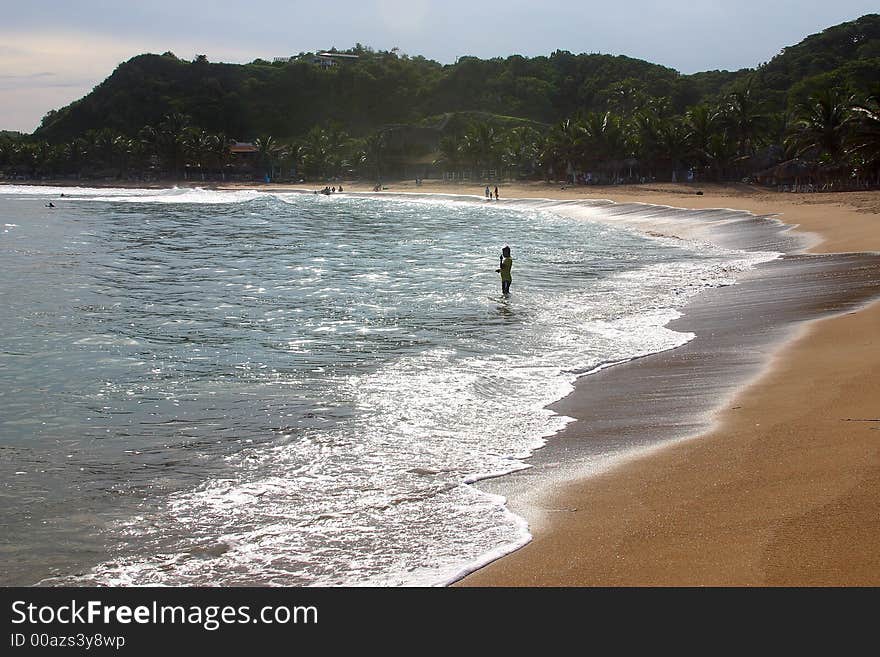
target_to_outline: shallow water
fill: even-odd
[[[443,583],[528,539],[524,523],[505,509],[500,498],[475,490],[467,482],[523,467],[521,459],[567,422],[544,407],[567,394],[575,377],[602,366],[681,345],[693,336],[664,328],[693,294],[732,282],[737,273],[776,254],[730,250],[698,242],[662,238],[564,216],[538,207],[441,199],[188,190],[56,189],[0,186],[0,439],[2,583],[145,584],[403,585]],[[495,270],[502,245],[511,244],[514,259],[512,295],[504,299]]]

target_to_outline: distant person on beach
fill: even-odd
[[[491,199],[491,192],[489,186],[487,185],[485,189],[485,196],[487,199]]]
[[[500,264],[499,269],[496,269],[496,273],[500,273],[502,284],[502,291],[503,295],[508,296],[510,287],[512,281],[512,277],[511,273],[512,263],[511,251],[509,246],[504,246],[502,250],[502,254],[500,258]]]
[[[495,186],[494,191],[494,195],[496,202],[499,198],[499,191],[497,186]]]

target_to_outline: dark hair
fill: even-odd
[[[504,256],[509,256],[510,254],[510,247],[508,246],[504,246],[502,250],[503,257]]]

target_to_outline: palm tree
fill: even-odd
[[[89,150],[97,161],[98,166],[106,170],[114,166],[116,161],[115,154],[116,150],[115,141],[118,135],[108,128],[104,128],[94,131],[90,131],[86,134],[92,142],[92,146]]]
[[[796,158],[796,150],[790,136],[794,128],[795,115],[791,110],[785,110],[767,115],[766,132],[768,147],[762,160],[755,163],[758,168],[765,169],[778,164]]]
[[[798,118],[793,127],[792,139],[797,146],[797,155],[804,155],[811,152],[816,154],[819,158],[825,155],[833,161],[839,161],[844,153],[849,129],[852,122],[851,108],[854,100],[851,95],[847,95],[835,88],[829,88],[813,94],[803,103],[798,106],[797,112]]]
[[[114,166],[117,170],[117,177],[127,177],[130,164],[132,158],[135,154],[135,140],[133,140],[121,135],[117,135],[113,140],[112,145],[112,158]]]
[[[642,172],[649,178],[653,177],[655,167],[663,157],[660,144],[660,128],[662,122],[656,111],[649,108],[636,113],[631,124],[632,135],[631,139],[635,147],[636,156],[640,162]]]
[[[495,128],[486,122],[472,124],[465,132],[461,140],[461,152],[468,158],[475,169],[483,167],[489,168],[496,165],[501,147],[501,139]]]
[[[32,177],[35,171],[35,151],[36,149],[35,144],[27,142],[21,142],[14,145],[12,152],[11,161],[12,168],[17,174]]]
[[[605,131],[607,118],[609,114],[587,113],[580,122],[582,133],[580,144],[580,154],[579,161],[586,169],[596,169],[607,157],[605,139]]]
[[[158,135],[155,127],[147,125],[138,131],[137,138],[138,146],[137,150],[141,159],[141,166],[143,171],[153,168],[159,164],[160,157],[158,141]]]
[[[81,178],[83,164],[88,154],[86,140],[82,138],[76,138],[64,145],[64,158],[69,171],[75,174],[77,178]]]
[[[348,166],[347,157],[350,141],[348,134],[339,125],[331,124],[324,129],[326,153],[330,176],[334,177],[342,174],[344,168]]]
[[[299,176],[304,153],[304,149],[302,144],[298,142],[284,143],[280,148],[279,157],[282,169],[283,175],[294,175]]]
[[[671,164],[671,182],[678,182],[678,172],[682,166],[689,150],[689,145],[687,128],[678,119],[668,119],[660,121],[657,131],[657,143],[663,158]]]
[[[837,88],[827,88],[809,96],[807,100],[799,105],[797,111],[798,118],[793,127],[791,138],[797,156],[805,157],[819,164],[826,174],[834,176],[847,175],[843,170],[847,153],[847,148],[853,117],[851,109],[854,99]]]
[[[718,109],[707,104],[702,104],[691,107],[685,115],[684,122],[689,149],[691,154],[699,165],[704,166],[708,163],[705,154],[708,148],[710,140],[721,128]]]
[[[0,137],[0,170],[3,170],[10,165],[15,150],[13,141],[4,137]]]
[[[534,169],[539,154],[541,135],[537,130],[529,126],[519,126],[512,129],[507,133],[506,138],[501,147],[500,159],[503,165],[520,173],[531,173]]]
[[[186,130],[190,124],[189,117],[180,113],[166,115],[155,131],[157,151],[164,163],[166,170],[170,170],[176,178],[182,177],[185,150],[183,143]]]
[[[326,178],[328,170],[330,166],[330,157],[328,145],[329,140],[325,130],[319,126],[314,126],[306,135],[303,145],[303,167],[306,174],[310,177]]]
[[[221,179],[225,181],[226,172],[226,168],[231,158],[230,147],[234,142],[223,133],[211,134],[206,136],[207,159],[210,163],[210,167],[220,173]]]
[[[711,135],[701,153],[708,165],[713,177],[717,181],[721,181],[729,177],[735,160],[737,155],[737,144],[726,132],[722,131]]]
[[[56,172],[61,159],[60,154],[60,149],[45,141],[39,141],[34,146],[32,152],[33,170],[38,175],[51,176]]]
[[[381,170],[384,151],[386,150],[387,144],[386,133],[382,131],[370,135],[364,140],[364,144],[358,157],[359,163],[366,168],[374,170],[377,184],[381,182]]]
[[[278,144],[274,137],[270,136],[260,136],[253,142],[258,151],[258,157],[260,165],[265,174],[267,180],[273,177],[275,162],[278,149]]]
[[[850,150],[859,160],[861,170],[868,176],[872,171],[877,174],[876,182],[880,184],[880,99],[876,97],[870,97],[865,102],[856,104],[852,107],[854,122],[854,129],[850,139]]]
[[[575,120],[570,118],[555,124],[546,137],[543,150],[541,155],[546,170],[555,172],[557,176],[562,171],[573,172],[581,159],[584,134],[583,126]]]
[[[185,129],[181,137],[184,154],[187,160],[187,166],[193,166],[199,173],[203,181],[205,178],[204,169],[211,153],[212,141],[210,135],[198,128],[192,127]]]
[[[461,138],[456,135],[447,135],[441,138],[438,146],[440,157],[435,161],[434,165],[442,165],[447,167],[456,168],[461,164],[462,159],[461,142]]]
[[[763,104],[753,95],[750,84],[744,88],[733,92],[728,97],[722,108],[722,121],[736,142],[740,158],[745,160],[755,153],[758,143],[767,123],[767,118],[763,111]]]
[[[583,130],[582,149],[583,154],[581,160],[586,166],[606,172],[612,181],[617,181],[621,169],[630,154],[628,141],[623,121],[619,116],[609,111],[604,113],[590,113],[585,116],[582,123]]]

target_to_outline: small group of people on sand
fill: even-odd
[[[485,195],[487,199],[491,200],[493,197],[493,193],[490,188],[488,184],[485,189]],[[499,191],[496,185],[494,188],[494,199],[497,201],[499,198]]]
[[[330,187],[329,185],[319,192],[316,190],[314,194],[320,193],[325,195],[329,195],[333,193],[340,192],[344,192],[342,185],[338,186],[338,190],[336,186]]]

